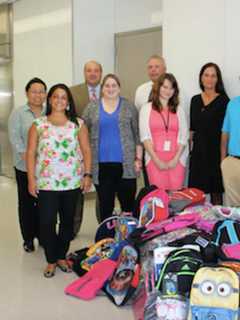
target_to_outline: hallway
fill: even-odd
[[[90,302],[85,302],[65,295],[63,291],[66,285],[67,285],[76,278],[75,274],[64,274],[58,269],[54,278],[50,279],[44,278],[42,273],[45,266],[45,262],[42,249],[36,246],[36,250],[32,253],[25,253],[22,248],[22,240],[20,234],[18,223],[17,214],[16,186],[14,180],[3,177],[0,177],[0,201],[2,220],[1,218],[0,231],[1,236],[0,247],[1,265],[0,272],[1,294],[0,313],[4,319],[11,320],[75,320],[84,319],[84,320],[101,319],[108,320],[133,319],[132,309],[128,307],[120,308],[115,307],[106,297],[99,297]],[[77,239],[72,242],[71,251],[76,250],[92,242],[92,239],[97,225],[94,210],[95,203],[89,199],[86,203],[83,225],[80,234]]]

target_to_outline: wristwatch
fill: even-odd
[[[93,178],[92,173],[87,172],[86,173],[85,172],[83,176],[84,178],[87,177],[92,178],[92,176]]]

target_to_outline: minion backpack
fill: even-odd
[[[190,303],[188,315],[188,320],[238,320],[239,296],[239,279],[237,274],[229,268],[223,267],[202,267],[196,272],[193,282],[190,297]]]

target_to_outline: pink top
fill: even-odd
[[[172,159],[175,155],[177,151],[178,147],[177,136],[178,138],[179,123],[178,118],[176,113],[169,112],[168,110],[164,110],[160,113],[153,109],[152,110],[150,116],[150,128],[152,137],[153,147],[155,151],[158,155],[160,159],[164,161],[168,161]]]

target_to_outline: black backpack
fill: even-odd
[[[170,297],[178,296],[189,297],[189,295],[193,278],[196,272],[201,266],[203,264],[203,260],[201,255],[199,251],[192,249],[186,248],[182,248],[170,252],[165,261],[160,272],[160,273],[156,288],[161,291],[161,295],[172,296]]]
[[[217,251],[218,257],[222,260],[240,260],[240,256],[239,252],[240,246],[240,222],[230,219],[225,219],[225,220],[217,222],[214,227],[212,234],[213,234],[212,239],[212,243],[217,247]]]

